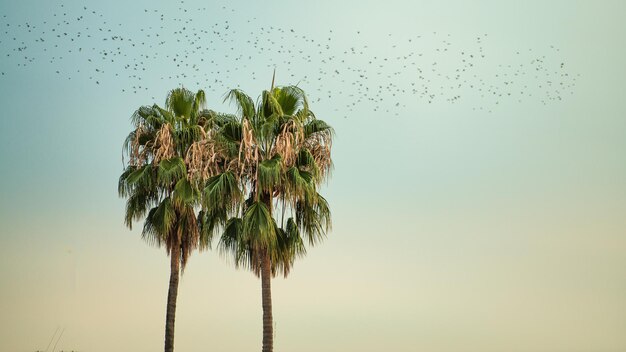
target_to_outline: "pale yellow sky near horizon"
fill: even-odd
[[[209,4],[188,0],[190,6],[232,7],[231,26],[244,26],[246,19],[276,17],[276,26],[323,38],[330,27],[346,43],[360,29],[372,51],[384,56],[388,39],[423,33],[449,33],[452,41],[488,33],[485,49],[493,63],[513,60],[516,51],[531,48],[539,55],[563,59],[570,73],[580,75],[571,95],[545,105],[535,100],[501,102],[491,113],[471,109],[480,103],[449,104],[408,101],[399,116],[389,116],[364,107],[345,118],[336,115],[332,102],[311,103],[316,115],[333,125],[337,133],[333,151],[335,171],[324,191],[333,212],[333,229],[326,240],[297,262],[291,276],[273,280],[275,351],[400,352],[626,352],[626,103],[624,96],[626,49],[624,45],[626,3],[618,1],[506,1],[446,2],[426,1],[266,3],[245,5],[241,2]],[[0,68],[8,74],[0,78],[0,100],[4,109],[0,133],[2,177],[0,188],[0,352],[44,351],[57,327],[65,330],[56,350],[149,352],[162,349],[169,266],[164,250],[149,246],[140,239],[141,223],[130,231],[123,226],[124,201],[115,193],[123,139],[130,130],[129,116],[139,105],[151,103],[150,96],[163,100],[172,82],[160,82],[143,95],[130,96],[102,83],[98,88],[48,75],[44,62],[22,69],[0,62]],[[194,253],[180,283],[176,324],[176,351],[259,351],[261,343],[260,281],[251,274],[237,269],[216,252]],[[0,4],[0,11],[16,23],[40,23],[50,17],[41,0]],[[175,11],[172,4],[137,2],[120,12],[121,1],[110,5],[86,1],[88,8],[96,8],[114,23],[127,20],[144,7]],[[328,81],[340,106],[348,101],[339,82]],[[254,97],[263,85],[240,83]],[[207,96],[221,111],[221,91]],[[83,4],[79,1],[66,1],[67,12]]]

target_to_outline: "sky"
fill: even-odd
[[[152,351],[162,349],[169,267],[165,251],[141,241],[141,223],[129,230],[123,225],[124,201],[117,196],[117,180],[123,169],[122,142],[131,129],[130,115],[141,105],[163,104],[168,91],[178,86],[206,90],[209,109],[235,112],[222,98],[229,88],[241,88],[254,98],[270,86],[274,68],[278,85],[296,84],[308,93],[312,110],[337,131],[333,147],[334,173],[322,190],[331,207],[334,225],[326,240],[297,262],[288,279],[276,278],[272,283],[276,351],[320,351],[547,352],[626,351],[626,104],[624,97],[626,50],[624,46],[626,3],[619,1],[365,1],[267,2],[42,1],[0,2],[0,168],[0,350],[22,352],[50,349],[82,351]],[[261,282],[214,250],[192,254],[179,286],[175,344],[178,351],[248,351],[261,348]]]

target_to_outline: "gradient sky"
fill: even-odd
[[[299,84],[313,99],[326,96],[317,90],[321,85],[334,96],[311,105],[317,116],[334,126],[337,135],[333,150],[336,171],[323,191],[331,205],[334,226],[326,241],[297,263],[289,278],[273,280],[275,351],[524,352],[626,351],[626,101],[624,97],[626,51],[623,1],[405,1],[215,2],[185,1],[185,8],[208,7],[197,15],[199,24],[224,23],[253,31],[270,24],[321,40],[333,29],[338,57],[354,43],[367,44],[371,54],[385,55],[396,40],[420,34],[428,39],[418,48],[427,56],[436,54],[439,34],[456,44],[488,33],[483,46],[487,56],[476,78],[493,79],[501,66],[520,62],[515,53],[532,51],[553,64],[563,62],[577,83],[559,100],[542,103],[543,91],[529,83],[530,99],[480,100],[467,90],[457,104],[441,99],[434,102],[386,95],[382,111],[365,104],[348,110],[351,90],[336,79],[302,80],[303,72],[315,72],[317,62],[286,67],[266,56],[248,68],[256,72],[255,80],[245,73],[209,74],[220,82],[204,86],[191,79],[157,79],[173,68],[157,61],[144,75],[149,87],[135,94],[127,92],[137,82],[108,67],[97,85],[89,78],[91,65],[74,57],[48,62],[66,47],[26,53],[36,59],[25,67],[17,66],[19,55],[7,56],[28,33],[16,24],[55,22],[54,13],[79,13],[83,5],[98,11],[111,26],[119,23],[128,36],[137,35],[153,21],[143,9],[155,9],[175,17],[181,3],[140,1],[40,1],[0,2],[1,27],[0,90],[1,121],[0,136],[0,351],[29,352],[46,348],[56,328],[66,329],[56,349],[86,351],[155,351],[162,348],[169,265],[164,249],[152,248],[140,239],[140,224],[131,231],[123,226],[124,200],[117,197],[117,179],[122,170],[121,145],[131,126],[129,117],[140,105],[164,102],[167,91],[181,84],[193,90],[206,89],[209,108],[232,112],[221,100],[228,87],[241,87],[254,97],[270,84],[272,66],[277,66],[277,84]],[[180,284],[176,326],[177,351],[252,351],[261,348],[260,281],[213,251],[193,254]],[[213,57],[222,68],[239,65],[225,56]],[[54,72],[85,68],[70,79]],[[345,65],[364,67],[357,57]]]

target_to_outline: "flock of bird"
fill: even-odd
[[[128,94],[149,91],[155,80],[165,81],[172,86],[195,86],[209,91],[224,92],[242,80],[267,81],[275,67],[281,84],[297,84],[305,90],[313,102],[330,102],[335,110],[347,116],[356,109],[398,115],[407,105],[466,102],[472,109],[488,111],[505,102],[522,102],[531,100],[545,104],[563,99],[574,92],[578,75],[569,73],[558,49],[552,46],[542,49],[522,49],[505,55],[497,48],[490,47],[488,34],[468,35],[458,38],[450,34],[434,32],[415,34],[371,33],[358,29],[325,30],[325,34],[307,34],[295,29],[266,24],[256,18],[243,19],[231,8],[224,6],[217,9],[191,8],[182,0],[175,12],[148,8],[133,17],[133,23],[116,23],[109,21],[102,11],[88,6],[58,4],[46,21],[36,22],[4,16],[0,20],[0,84],[6,75],[16,69],[28,70],[31,65],[45,63],[59,78],[87,80],[95,85],[118,84],[121,91]]]

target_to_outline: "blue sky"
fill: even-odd
[[[626,109],[623,98],[626,52],[620,44],[626,31],[621,16],[626,10],[623,2],[437,2],[433,1],[341,2],[161,2],[29,1],[0,3],[0,94],[3,109],[0,148],[2,171],[0,211],[0,350],[23,351],[44,350],[57,326],[66,329],[57,349],[150,351],[161,348],[169,264],[164,252],[141,241],[139,226],[131,232],[123,226],[124,200],[117,198],[116,183],[122,168],[121,145],[131,126],[129,116],[141,105],[163,102],[168,90],[178,86],[206,90],[210,109],[232,111],[221,99],[228,88],[240,87],[254,97],[269,86],[274,67],[278,84],[298,84],[309,94],[315,114],[335,127],[337,135],[333,150],[335,172],[323,191],[332,206],[334,226],[327,240],[298,262],[289,278],[273,281],[276,351],[504,351],[615,351],[625,349],[626,307],[625,303],[626,195]],[[250,273],[238,271],[215,251],[194,254],[180,285],[176,342],[177,350],[247,351],[258,347],[261,340],[260,282]],[[187,35],[203,38],[190,45]],[[120,42],[111,38],[117,35],[133,40]]]

